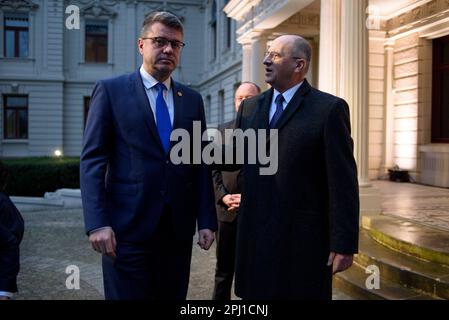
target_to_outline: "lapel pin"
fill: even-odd
[[[182,92],[179,92],[178,90],[177,95],[180,97],[182,97]]]

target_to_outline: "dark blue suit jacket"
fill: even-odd
[[[165,203],[171,203],[175,235],[179,239],[191,238],[195,232],[195,222],[198,228],[216,230],[217,226],[210,169],[204,164],[173,164],[163,150],[154,119],[140,74],[138,70],[131,74],[100,81],[96,85],[93,91],[84,137],[80,168],[80,177],[86,232],[105,226],[112,226],[118,241],[133,242],[146,241],[153,234],[164,208]],[[200,94],[173,80],[172,85],[174,104],[174,116],[173,129],[182,128],[188,131],[192,138],[193,121],[200,121],[202,130],[206,130],[203,102]]]

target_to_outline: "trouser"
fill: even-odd
[[[218,231],[216,235],[216,252],[217,260],[215,276],[215,282],[213,296],[213,300],[231,300],[231,292],[233,277],[234,277],[235,261],[236,234],[237,230],[237,218],[232,222],[225,222],[219,221]]]
[[[117,242],[116,259],[103,255],[103,273],[105,296],[106,300],[185,300],[188,289],[193,238],[186,240],[177,240],[175,236],[170,211],[168,207],[164,211],[157,228],[150,241],[141,244]]]

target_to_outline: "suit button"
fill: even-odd
[[[165,160],[167,161],[164,163],[169,164],[169,160]]]

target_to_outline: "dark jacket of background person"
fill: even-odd
[[[19,248],[24,232],[24,222],[20,213],[10,199],[8,195],[0,189],[0,292],[6,292],[13,293],[18,291],[17,284],[17,277],[20,267]],[[5,181],[1,181],[0,182],[0,186],[5,186]],[[5,176],[0,171],[0,180]],[[0,170],[4,170],[0,163]]]
[[[238,210],[233,212],[229,212],[227,207],[221,200],[225,195],[230,194],[241,194],[240,186],[241,183],[240,170],[227,172],[228,171],[213,170],[212,175],[213,175],[215,195],[217,211],[217,217],[219,221],[228,222],[232,222],[236,219]],[[218,129],[222,135],[224,140],[225,134],[225,129],[230,129],[235,128],[235,120],[224,123],[218,126]]]

